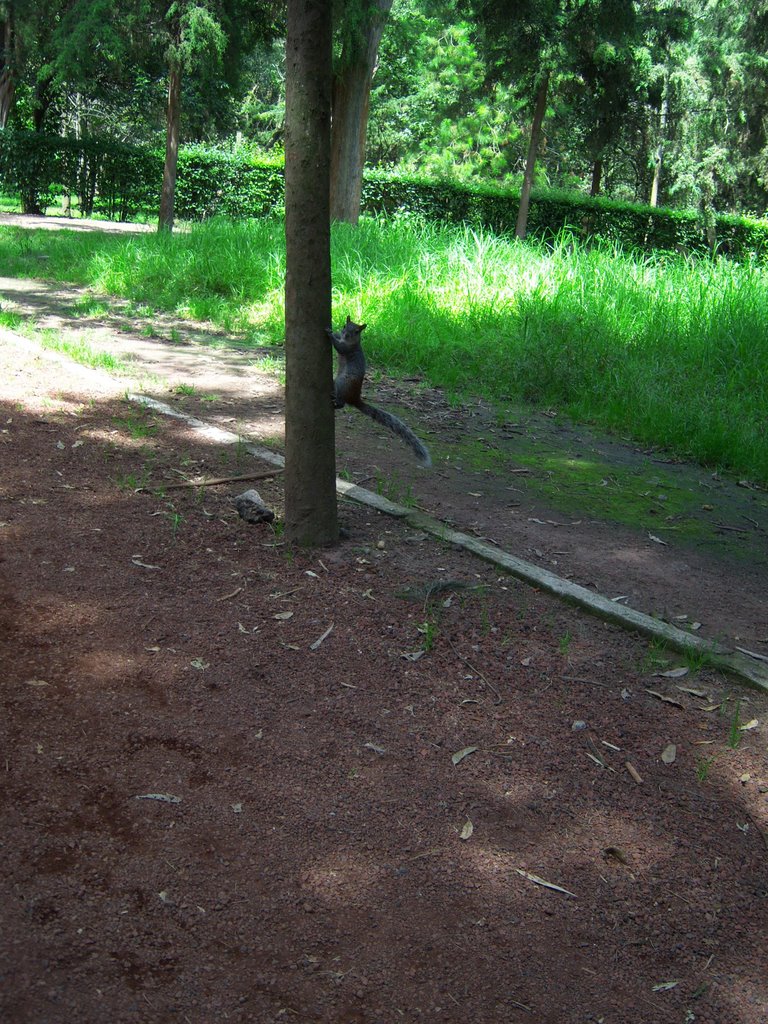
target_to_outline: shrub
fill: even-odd
[[[177,215],[182,219],[201,220],[218,214],[235,218],[258,217],[282,208],[284,201],[284,178],[282,165],[255,162],[248,153],[230,152],[196,146],[183,148],[179,154],[175,207]]]
[[[42,213],[57,193],[63,174],[60,139],[30,131],[7,129],[0,134],[0,180],[6,192],[18,195],[25,213]]]
[[[160,151],[97,138],[76,139],[42,135],[22,130],[0,131],[0,188],[19,196],[24,212],[42,212],[57,194],[76,196],[83,216],[98,210],[110,218],[125,220],[139,211],[155,213],[159,198],[163,161]],[[550,241],[568,231],[581,240],[603,239],[629,250],[660,250],[699,254],[711,254],[711,246],[699,217],[692,211],[664,209],[553,190],[539,190],[531,196],[528,230],[533,237]],[[175,209],[179,219],[202,220],[218,214],[238,219],[282,211],[284,204],[284,177],[282,163],[257,159],[246,150],[231,151],[191,145],[180,150],[177,174]],[[513,233],[518,212],[519,193],[491,185],[472,185],[372,170],[363,182],[362,205],[364,212],[387,215],[416,215],[437,223],[450,222],[488,228],[498,233]],[[727,214],[715,218],[716,252],[736,258],[768,254],[768,223]]]

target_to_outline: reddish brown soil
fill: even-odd
[[[180,423],[136,413],[110,379],[6,337],[0,344],[0,543],[0,650],[3,664],[0,728],[0,1020],[15,1024],[121,1024],[125,1022],[465,1022],[762,1024],[767,1018],[768,779],[765,698],[707,670],[673,679],[646,642],[581,614],[358,505],[341,507],[350,538],[331,551],[292,552],[269,527],[246,526],[231,508],[237,485],[201,491],[156,490],[190,473],[244,472],[240,451],[205,446]],[[280,514],[282,492],[277,480],[256,485]],[[418,496],[426,478],[406,468]],[[545,888],[532,875],[569,891]]]

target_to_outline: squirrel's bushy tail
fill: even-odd
[[[432,461],[428,449],[403,421],[394,415],[362,401],[356,406],[360,411],[378,423],[392,431],[411,447],[424,467],[431,467]]]

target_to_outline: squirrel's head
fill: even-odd
[[[357,324],[352,321],[350,316],[348,315],[346,320],[345,329],[347,331],[355,331],[358,333],[360,333],[366,328],[367,324]]]

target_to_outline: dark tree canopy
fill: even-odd
[[[356,219],[361,167],[376,165],[456,179],[553,186],[696,209],[707,219],[716,211],[765,212],[768,197],[768,2],[746,5],[730,0],[487,0],[338,0],[334,6],[333,210],[340,219]],[[171,133],[178,141],[251,146],[280,153],[284,136],[284,4],[239,0],[0,0],[0,125],[77,136],[95,135],[160,145],[168,132],[168,111],[177,118]],[[542,118],[534,126],[538,97]]]

